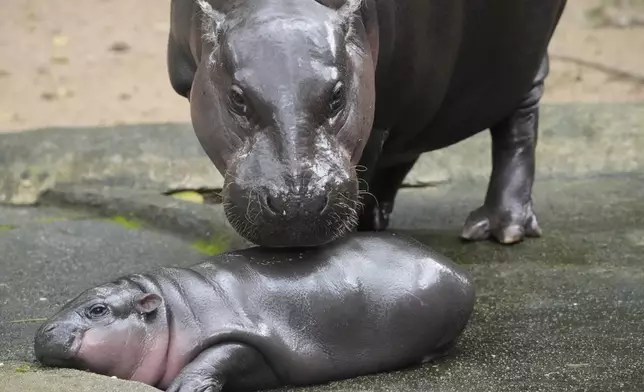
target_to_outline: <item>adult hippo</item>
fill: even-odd
[[[472,241],[493,238],[505,244],[542,234],[533,209],[532,196],[540,103],[548,70],[547,47],[566,4],[566,0],[447,0],[172,0],[168,52],[169,77],[175,91],[189,99],[193,126],[201,145],[225,179],[223,198],[227,217],[236,230],[249,241],[266,246],[315,246],[334,240],[352,230],[386,230],[397,191],[420,154],[452,145],[486,129],[491,130],[493,167],[484,204],[468,215],[461,236]]]
[[[223,254],[190,268],[164,268],[148,273],[130,275],[85,291],[67,304],[39,328],[34,341],[36,357],[45,365],[85,369],[97,373],[143,382],[171,392],[232,391],[267,389],[285,385],[309,385],[399,369],[443,356],[453,347],[468,324],[475,302],[475,291],[472,279],[465,269],[413,239],[392,233],[354,233],[330,244],[308,249],[263,249],[255,247]]]

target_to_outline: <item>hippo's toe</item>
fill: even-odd
[[[222,390],[223,386],[213,380],[212,378],[200,376],[192,374],[180,374],[171,384],[166,390],[166,392],[219,392]]]
[[[503,244],[513,244],[521,241],[526,237],[538,237],[542,235],[542,231],[539,225],[531,203],[530,202],[523,206],[511,207],[490,208],[484,205],[470,213],[464,225],[461,235],[463,239],[474,241],[490,239],[491,237]]]

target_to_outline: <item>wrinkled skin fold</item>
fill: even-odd
[[[455,0],[447,2],[412,0],[401,3],[395,0],[173,0],[168,48],[169,79],[175,91],[189,99],[193,126],[201,145],[225,179],[223,195],[226,214],[234,229],[248,240],[267,247],[320,246],[355,231],[379,231],[387,229],[398,189],[421,153],[444,148],[488,129],[492,136],[492,172],[483,206],[468,214],[460,236],[472,240],[495,239],[508,245],[541,234],[532,199],[540,101],[548,71],[547,47],[564,8],[566,0],[518,1]]]
[[[38,329],[34,342],[35,356],[44,365],[83,369],[102,374],[141,382],[172,392],[217,391],[251,391],[289,385],[295,386],[310,385],[403,368],[447,356],[467,326],[475,303],[474,285],[467,271],[431,249],[408,237],[387,233],[353,233],[331,244],[314,248],[284,249],[252,248],[225,253],[190,268],[163,268],[147,273],[129,275],[85,291],[67,304]]]

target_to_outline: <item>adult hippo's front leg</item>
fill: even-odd
[[[492,145],[492,170],[484,205],[469,214],[464,225],[461,236],[468,240],[483,240],[492,237],[504,244],[512,244],[520,241],[525,237],[539,237],[542,233],[533,208],[532,189],[535,172],[535,158],[539,121],[539,105],[544,89],[544,82],[549,70],[547,54],[537,74],[532,88],[515,112],[495,126],[491,127]]]
[[[369,187],[363,195],[363,208],[359,220],[358,231],[383,231],[388,228],[390,216],[393,212],[395,199],[398,192],[405,178],[418,159],[416,158],[409,161],[385,168],[378,169],[377,172],[368,183]]]
[[[512,114],[490,129],[492,137],[492,170],[484,205],[469,214],[463,227],[461,237],[468,240],[484,240],[493,238],[504,244],[511,244],[522,240],[525,236],[538,237],[542,233],[533,209],[532,192],[535,170],[535,152],[537,141],[539,118],[539,105],[544,89],[544,81],[548,73],[548,60],[547,55],[539,69],[532,88]],[[372,173],[364,174],[365,180],[369,185],[369,194],[363,195],[364,205],[358,230],[363,231],[380,231],[388,229],[389,217],[393,210],[396,195],[406,176],[416,163],[417,158],[386,168],[372,169]],[[374,166],[376,162],[368,162]]]

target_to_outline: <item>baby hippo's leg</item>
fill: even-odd
[[[261,353],[249,346],[242,344],[231,344],[217,345],[205,350],[183,369],[166,390],[166,392],[219,392],[223,390],[225,385],[227,390],[270,389],[281,385],[279,380],[265,360]]]

